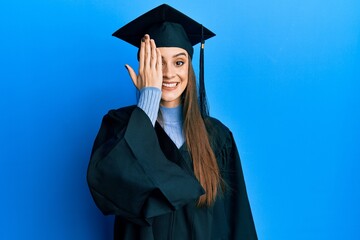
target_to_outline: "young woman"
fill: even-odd
[[[205,101],[198,101],[196,82],[192,64],[193,45],[205,39],[212,36],[209,31],[191,19],[167,5],[162,5],[136,19],[113,34],[139,47],[139,70],[137,75],[131,66],[126,65],[130,77],[140,92],[140,96],[137,105],[110,111],[103,119],[101,127],[95,141],[88,170],[88,183],[95,202],[103,213],[115,215],[114,239],[136,240],[189,239],[203,240],[222,239],[257,239],[255,228],[247,195],[239,157],[233,137],[229,129],[216,119],[209,117],[204,110]],[[194,29],[200,29],[200,34],[193,34]]]

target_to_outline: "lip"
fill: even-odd
[[[170,90],[176,89],[179,84],[179,82],[163,82],[162,87],[163,89]]]

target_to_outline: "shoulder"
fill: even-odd
[[[231,132],[230,129],[219,120],[213,117],[206,117],[204,120],[207,130],[210,135],[220,135],[217,137],[226,136],[232,133]]]
[[[132,105],[130,106],[122,107],[117,109],[113,109],[109,110],[107,114],[104,116],[108,116],[116,118],[123,118],[130,117],[130,116],[136,107],[136,105]]]
[[[104,115],[103,119],[106,121],[112,121],[121,122],[128,121],[132,113],[136,108],[136,105],[132,105],[130,106],[122,107],[117,109],[113,109],[109,110],[107,114]]]
[[[231,142],[232,136],[230,129],[226,126],[219,120],[215,118],[211,117],[206,117],[204,120],[208,133],[210,142],[211,142],[212,147],[215,152],[220,150],[222,149]]]
[[[116,109],[112,109],[107,112],[108,113],[103,116],[102,123],[102,127],[108,129],[112,129],[114,130],[118,128],[122,128],[127,125],[131,116],[133,111],[137,108],[134,104],[133,106],[128,106]]]

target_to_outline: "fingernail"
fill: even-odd
[[[126,64],[125,67],[127,71],[128,69],[127,65]]]
[[[145,42],[145,37],[144,37],[140,40],[143,42]]]

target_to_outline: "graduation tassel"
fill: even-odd
[[[200,68],[199,79],[199,93],[200,111],[202,116],[204,117],[209,115],[209,112],[207,103],[205,87],[204,76],[204,44],[205,44],[203,27],[201,24],[201,38],[200,57],[200,65],[199,70]]]

